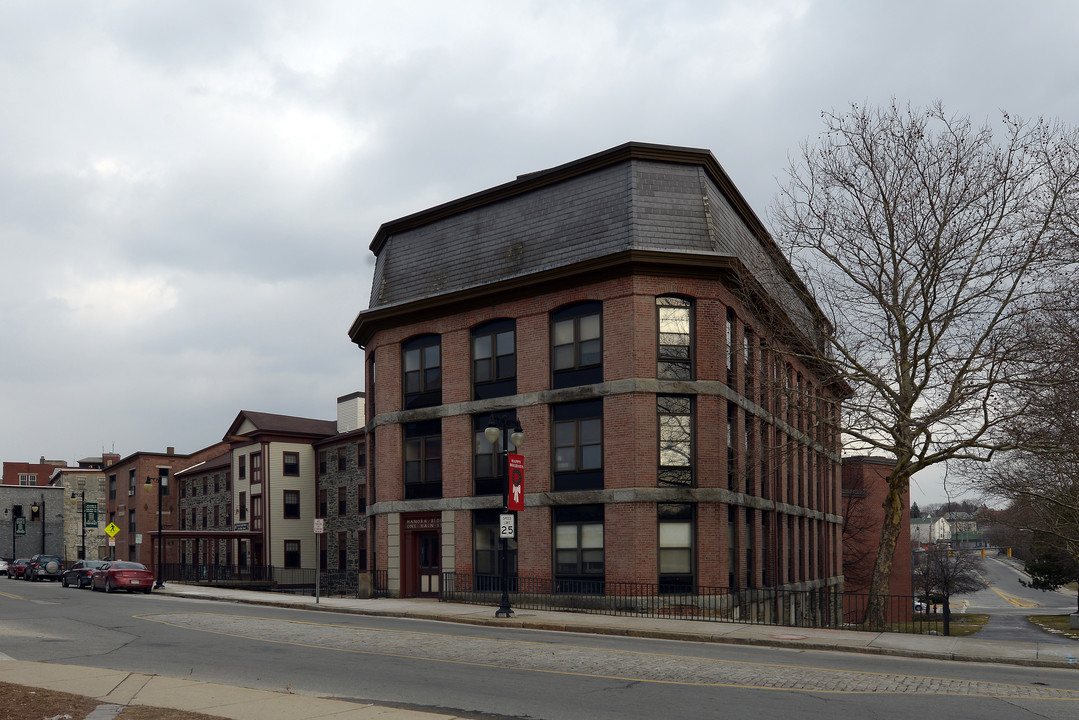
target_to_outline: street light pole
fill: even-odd
[[[85,539],[86,535],[85,512],[85,490],[80,491],[81,501],[81,507],[80,511],[81,515],[81,553],[78,553],[78,559],[85,560]],[[76,499],[76,494],[74,491],[70,494],[72,499]]]
[[[493,447],[498,447],[501,457],[501,474],[503,513],[509,513],[509,442],[517,449],[524,443],[524,433],[518,420],[505,417],[492,415],[484,432],[485,437]],[[510,604],[508,590],[509,562],[508,553],[508,536],[502,529],[500,521],[501,572],[501,596],[499,608],[496,612],[496,617],[510,617],[514,614]],[[516,511],[512,513],[513,519],[513,531],[516,535]]]
[[[44,496],[42,496],[40,504],[41,532],[41,553],[43,556],[46,552],[45,538],[46,528],[46,520]]]

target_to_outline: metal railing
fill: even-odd
[[[870,596],[846,593],[836,589],[790,590],[769,588],[749,589],[714,587],[687,588],[654,584],[519,577],[509,579],[509,593],[512,607],[520,609],[576,612],[607,615],[700,620],[810,628],[864,629]],[[498,606],[501,592],[501,577],[450,572],[442,574],[440,601]],[[886,630],[902,632],[925,632],[934,621],[914,612],[913,599],[906,596],[886,596],[885,601]]]
[[[270,566],[166,563],[162,567],[161,579],[166,583],[170,581],[260,590],[268,590],[315,595],[316,570],[309,568],[289,568]],[[156,574],[156,565],[153,569]]]

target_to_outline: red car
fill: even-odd
[[[95,569],[92,576],[91,587],[93,591],[102,590],[109,592],[121,590],[151,592],[154,581],[153,573],[140,563],[127,561],[110,561]]]
[[[22,579],[25,572],[26,568],[30,561],[28,558],[15,559],[9,564],[8,573],[8,579]]]

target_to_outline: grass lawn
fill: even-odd
[[[1065,637],[1074,640],[1079,641],[1079,629],[1070,629],[1070,615],[1038,615],[1036,616],[1027,616],[1028,621],[1039,627],[1052,635]]]
[[[895,632],[944,635],[943,615],[939,614],[917,614],[911,623],[896,623],[891,628]],[[963,613],[952,613],[950,627],[950,635],[956,637],[968,636],[977,633],[989,620],[989,615],[985,614]]]

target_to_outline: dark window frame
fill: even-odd
[[[550,366],[552,374],[552,384],[555,389],[603,382],[603,304],[599,301],[584,301],[561,308],[550,314]],[[592,317],[596,317],[598,336],[582,338],[582,323],[591,324]],[[568,342],[558,342],[558,326],[571,328],[572,339]],[[567,351],[571,357],[571,362],[565,362]],[[597,343],[596,349],[591,349],[591,343]],[[587,360],[592,357],[598,358],[593,362]]]
[[[403,434],[403,482],[405,499],[442,498],[442,441],[441,420],[435,420],[406,423],[402,426]],[[414,452],[415,458],[409,458]]]
[[[657,417],[657,485],[662,486],[691,487],[695,486],[695,436],[695,405],[693,396],[667,395],[656,395]],[[689,436],[684,438],[674,437],[670,433],[679,433]],[[685,457],[685,462],[669,462]]]
[[[440,405],[442,394],[442,363],[441,336],[437,334],[424,334],[409,339],[401,344],[402,390],[404,409],[412,409]]]
[[[693,299],[678,295],[662,295],[656,297],[656,328],[657,378],[663,379],[686,380],[694,380],[695,354],[695,316]],[[671,331],[670,322],[682,322],[671,317],[678,310],[685,310],[685,333]],[[671,341],[685,337],[685,345]]]
[[[551,463],[554,491],[603,489],[604,480],[604,440],[603,399],[595,399],[578,402],[551,405]],[[573,468],[560,470],[560,456],[565,463],[565,448],[572,448]],[[586,452],[586,448],[598,448],[598,467],[587,461],[586,455],[591,456],[592,452]],[[566,444],[568,430],[572,431],[572,445]],[[592,441],[598,428],[598,443]]]
[[[558,589],[565,592],[602,593],[605,577],[605,561],[606,537],[603,505],[581,505],[577,506],[560,506],[552,508],[552,568]],[[598,568],[595,560],[596,546],[585,542],[593,539],[598,525],[600,538]],[[572,546],[560,542],[571,535],[575,535],[575,542]],[[569,561],[571,553],[573,557],[572,568]],[[572,528],[572,533],[562,530]]]
[[[657,503],[657,581],[660,587],[660,592],[693,592],[696,586],[696,529],[695,506],[687,503]],[[689,524],[689,544],[672,544],[664,545],[664,525],[683,526]],[[674,560],[681,555],[683,560],[687,560],[688,569],[683,571],[673,570],[666,562]]]
[[[287,539],[283,541],[284,555],[284,568],[301,568],[302,545],[300,540],[293,540]]]
[[[300,490],[294,489],[284,489],[282,497],[282,516],[286,519],[297,519],[301,518]]]
[[[298,477],[300,474],[300,454],[296,451],[283,451],[282,456],[282,475],[289,477]]]
[[[516,323],[515,319],[497,319],[483,323],[472,328],[470,334],[471,375],[473,388],[473,399],[477,400],[516,394],[517,362]],[[502,352],[507,334],[512,347],[509,353]],[[479,357],[483,344],[487,345],[486,356]]]
[[[473,491],[475,495],[500,495],[503,489],[501,474],[501,449],[507,445],[511,453],[516,450],[506,433],[501,436],[497,448],[491,445],[487,440],[484,432],[492,417],[496,419],[502,418],[512,422],[518,420],[514,411],[503,411],[490,414],[473,415]]]

